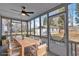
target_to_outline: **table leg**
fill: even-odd
[[[22,47],[21,54],[23,57],[24,55],[24,47]]]

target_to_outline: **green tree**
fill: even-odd
[[[79,18],[79,3],[77,3],[76,6],[76,13]]]
[[[77,3],[76,6],[76,11],[75,9],[76,13],[75,12],[76,15],[75,20],[77,21],[75,22],[79,24],[79,3]]]
[[[47,17],[44,17],[43,25],[47,25]]]
[[[49,24],[51,27],[56,26],[55,21],[53,19],[49,21]]]
[[[60,33],[62,31],[60,30],[64,28],[64,15],[60,15],[62,16],[59,16],[58,24],[59,30]]]

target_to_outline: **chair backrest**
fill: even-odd
[[[16,56],[20,55],[21,50],[21,46],[20,45],[16,40],[17,39],[13,39],[13,41],[12,39],[9,45],[9,51],[8,52],[10,56]]]
[[[9,42],[6,38],[6,40],[2,40],[2,46],[6,46],[10,43]]]
[[[21,54],[20,55],[21,49],[21,47],[19,47],[15,48],[9,49],[9,55],[12,56],[20,56]]]
[[[43,45],[38,46],[37,51],[37,56],[42,56],[47,55],[47,45],[45,44],[41,44]]]

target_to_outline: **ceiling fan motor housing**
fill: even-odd
[[[21,13],[26,13],[26,12],[22,10]]]

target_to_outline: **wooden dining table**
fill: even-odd
[[[36,45],[37,46],[39,42],[38,40],[30,39],[22,39],[24,40],[19,39],[21,40],[16,40],[21,46],[21,55],[24,56],[24,48],[34,45]]]

